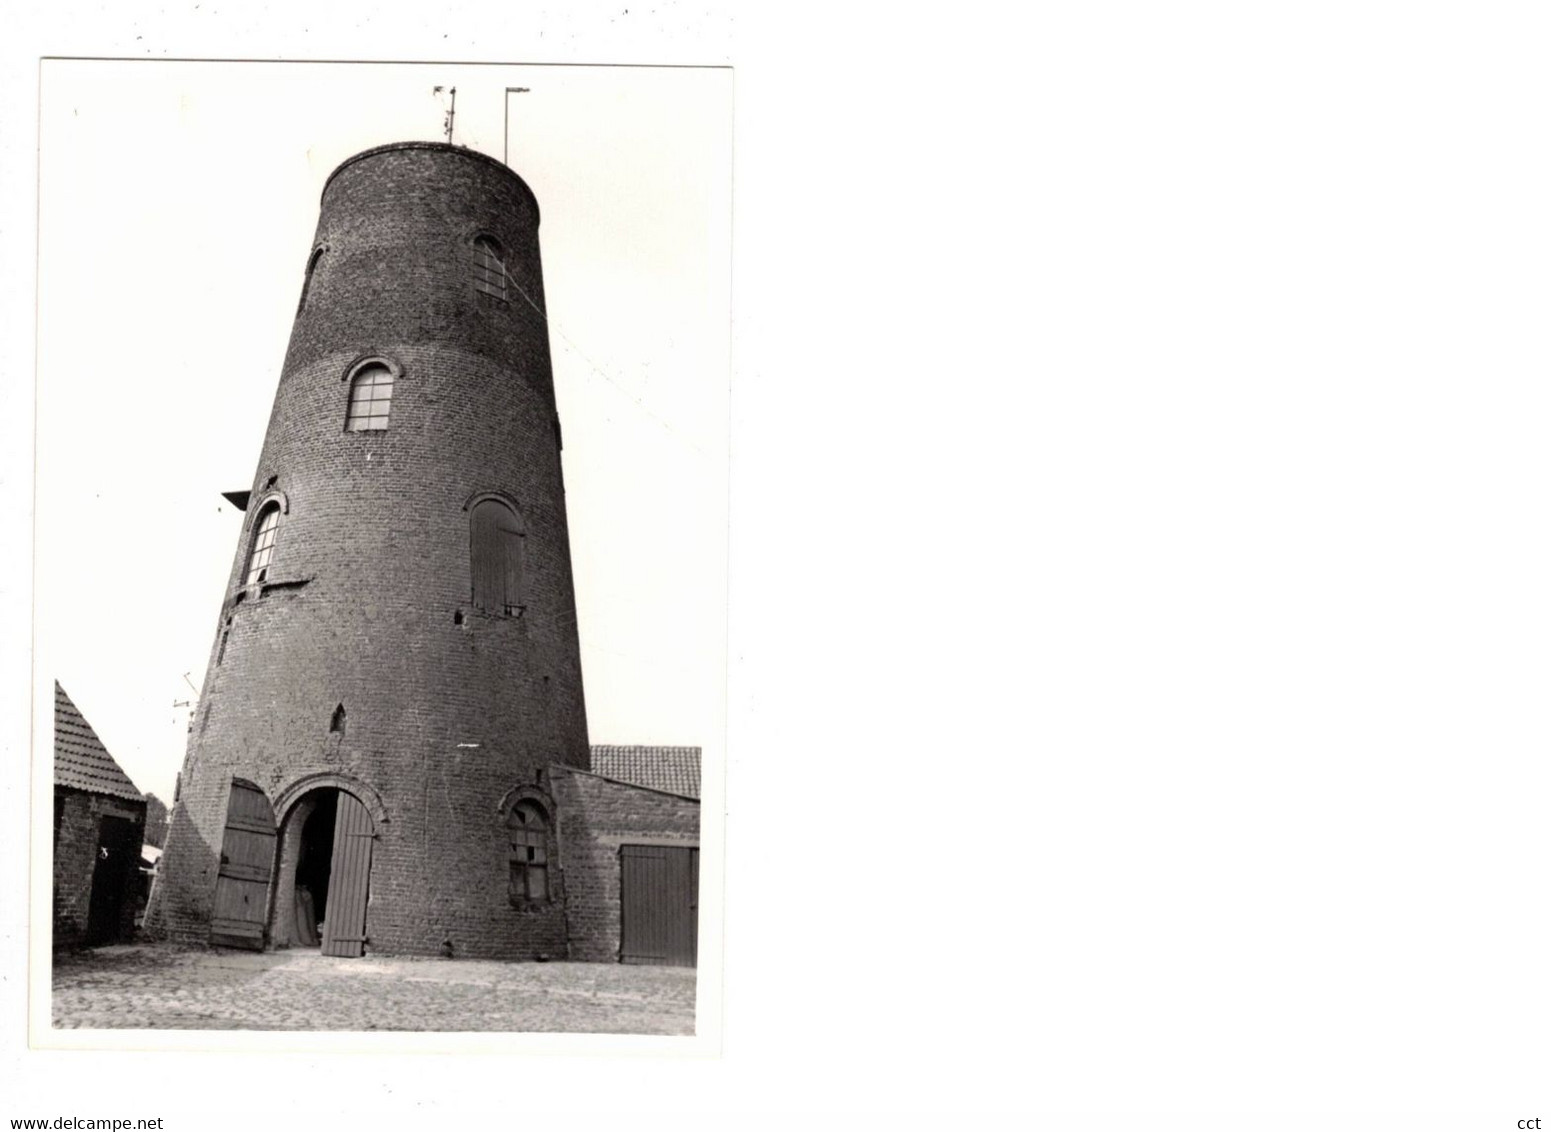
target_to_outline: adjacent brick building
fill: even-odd
[[[61,685],[55,681],[53,855],[53,947],[61,948],[126,941],[132,937],[141,895],[140,861],[146,809],[145,798],[121,769]]]
[[[573,960],[693,964],[697,954],[700,749],[684,747],[593,747],[594,773],[563,767],[552,768],[550,779],[562,819],[562,853],[568,880],[567,914]]]
[[[346,161],[329,177],[265,442],[250,489],[226,493],[245,515],[174,806],[147,930],[163,937],[245,947],[321,945],[328,955],[359,955],[364,950],[504,958],[620,957],[619,919],[598,911],[602,844],[621,844],[638,818],[644,843],[672,838],[681,847],[698,839],[697,801],[592,777],[538,236],[539,206],[525,183],[497,160],[453,145],[412,142],[373,148]],[[573,889],[591,911],[569,909]]]

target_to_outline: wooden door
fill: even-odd
[[[361,957],[366,939],[365,922],[374,832],[372,820],[364,805],[351,794],[340,790],[337,805],[322,949],[324,955],[343,957]]]
[[[621,963],[695,966],[697,961],[698,849],[694,847],[626,845],[621,847]]]
[[[232,783],[211,924],[212,945],[262,950],[271,876],[275,858],[276,834],[272,807],[263,792],[251,783],[235,778]]]

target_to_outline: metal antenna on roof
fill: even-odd
[[[450,95],[450,104],[444,118],[444,127],[447,143],[451,145],[452,139],[455,114],[456,94],[456,87],[448,88]],[[438,85],[433,88],[433,93],[438,94],[444,90],[443,86]]]

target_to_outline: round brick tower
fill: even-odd
[[[330,177],[266,437],[245,507],[244,521],[183,770],[150,930],[166,936],[247,947],[321,945],[326,954],[389,952],[516,958],[566,955],[565,899],[546,766],[588,767],[589,757],[557,420],[545,318],[535,196],[519,177],[491,157],[447,144],[410,142],[373,148],[344,162]]]

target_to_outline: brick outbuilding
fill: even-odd
[[[145,798],[123,771],[61,685],[55,681],[55,707],[53,846],[53,943],[54,949],[126,941],[133,936],[135,916],[142,897],[140,864],[146,807]]]
[[[571,959],[693,965],[697,957],[700,792],[700,749],[695,747],[601,746],[592,747],[593,772],[554,766],[550,776],[560,815],[563,865],[567,875],[567,916]]]

